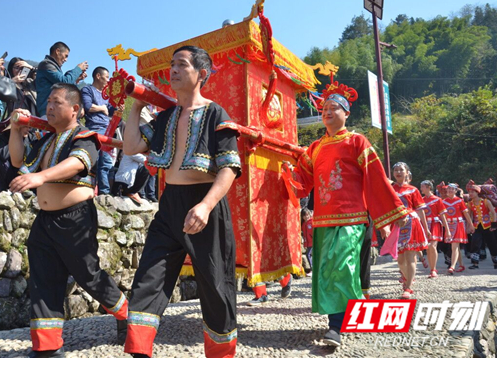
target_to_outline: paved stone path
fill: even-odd
[[[474,345],[473,332],[449,333],[447,329],[451,320],[447,320],[442,331],[427,331],[415,332],[412,328],[406,336],[429,336],[447,340],[446,346],[416,346],[400,345],[380,346],[380,337],[387,338],[395,334],[358,333],[354,334],[343,334],[341,348],[334,350],[320,341],[327,328],[327,317],[311,313],[311,278],[302,278],[294,281],[292,296],[284,300],[280,298],[281,287],[277,284],[268,289],[271,300],[260,307],[250,307],[245,304],[254,297],[252,293],[238,292],[238,338],[237,357],[305,358],[340,357],[472,357]],[[497,273],[489,259],[482,262],[479,270],[467,270],[454,276],[442,275],[435,279],[427,279],[427,272],[419,262],[415,292],[416,303],[452,301],[491,301],[496,319]],[[198,299],[169,305],[161,321],[154,348],[154,356],[183,358],[204,357],[201,314]],[[73,358],[104,357],[129,357],[115,342],[115,319],[108,315],[66,321],[64,329],[64,345],[67,357]],[[381,257],[377,265],[372,266],[372,299],[397,299],[402,291],[396,262]],[[31,346],[28,327],[0,332],[0,358],[27,357]],[[437,268],[442,274],[447,270],[441,261]]]

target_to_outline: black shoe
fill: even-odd
[[[30,358],[65,358],[65,352],[63,347],[60,348],[56,350],[38,351],[34,351],[30,352],[29,357]]]
[[[131,354],[133,358],[148,358],[150,357],[145,354],[135,353],[133,353]]]
[[[330,329],[326,333],[323,339],[323,341],[325,344],[337,347],[341,345],[341,342],[340,329],[339,329],[335,327],[330,327]]]
[[[468,268],[472,270],[473,269],[479,269],[479,266],[475,264],[471,266]]]
[[[126,340],[127,334],[127,321],[126,319],[124,320],[116,320],[117,326],[117,343],[120,345],[124,345]]]
[[[285,287],[282,287],[281,296],[282,298],[286,298],[289,297],[292,291],[291,285],[293,280],[293,278],[290,274],[290,277],[289,281]]]
[[[257,298],[257,297],[253,299],[246,304],[249,306],[257,306],[262,304],[268,301],[268,299],[267,295],[263,295],[259,298]]]
[[[152,196],[145,198],[151,202],[158,202],[158,199],[156,197]]]

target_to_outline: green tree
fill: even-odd
[[[496,95],[489,88],[482,88],[474,92],[455,96],[445,96],[441,98],[431,95],[417,99],[411,105],[411,115],[393,114],[393,135],[389,135],[390,154],[391,164],[401,161],[406,162],[410,167],[414,176],[413,183],[417,184],[424,179],[433,179],[437,183],[441,181],[450,182],[458,182],[463,188],[470,178],[481,184],[491,176],[496,182],[496,155],[497,151],[496,136],[497,124],[496,120],[497,106]],[[366,135],[373,145],[382,160],[383,157],[382,142],[382,132],[377,128],[360,129]]]
[[[402,13],[381,32],[381,41],[396,45],[397,49],[383,50],[382,55],[384,78],[389,84],[391,92],[393,127],[394,134],[389,136],[391,162],[403,161],[409,163],[414,176],[413,183],[417,185],[423,179],[432,179],[436,181],[457,182],[464,188],[469,178],[481,183],[491,176],[496,181],[496,131],[497,95],[496,8],[487,4],[483,6],[465,6],[453,17],[438,16],[429,20],[410,18]],[[367,28],[363,31],[363,17],[354,17],[350,25],[346,28],[338,45],[332,45],[328,48],[313,47],[304,61],[309,64],[330,62],[340,67],[335,80],[354,88],[358,91],[359,99],[354,103],[348,127],[366,135],[383,159],[381,130],[370,127],[371,120],[367,82],[367,70],[374,72],[376,68],[373,38]],[[299,129],[299,140],[302,145],[308,145],[325,133],[319,125]],[[316,75],[322,84],[317,87],[320,92],[331,81],[328,76]],[[304,107],[303,116],[312,115],[309,109]]]
[[[356,39],[364,36],[373,34],[372,28],[372,24],[369,18],[365,18],[363,14],[359,16],[352,17],[351,24],[346,27],[342,34],[341,38],[339,39],[339,43],[342,43],[348,40]]]

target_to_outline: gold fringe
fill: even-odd
[[[247,277],[248,269],[249,268],[241,267],[236,267],[236,277],[237,279],[241,278],[243,279]]]
[[[288,156],[284,155],[279,155],[278,153],[261,148],[257,148],[255,152],[250,154],[247,158],[247,164],[253,166],[254,166],[258,169],[272,171],[278,173],[282,172],[281,171],[282,160],[286,160],[292,163],[296,163],[294,159]]]
[[[260,282],[272,281],[278,279],[283,276],[289,273],[301,276],[305,276],[305,272],[303,267],[298,267],[294,265],[290,265],[275,271],[269,272],[256,274],[252,276],[252,278],[247,277],[248,273],[248,268],[242,267],[236,267],[236,278],[247,278],[248,286],[253,286]],[[179,275],[182,276],[194,276],[194,271],[192,265],[183,265],[183,266]]]
[[[181,271],[179,275],[182,276],[195,276],[194,273],[193,267],[190,265],[183,265]],[[242,267],[236,267],[236,278],[247,278],[248,268]]]
[[[290,265],[275,271],[262,273],[259,273],[247,278],[247,282],[250,287],[255,286],[257,283],[262,282],[272,281],[278,279],[283,276],[289,273],[294,274],[301,276],[305,276],[305,272],[303,267],[298,267],[294,265]]]
[[[192,266],[190,265],[183,265],[180,273],[179,276],[194,276],[194,271]]]

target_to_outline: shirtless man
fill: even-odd
[[[159,204],[159,210],[150,226],[144,249],[132,287],[125,352],[130,353],[135,357],[152,357],[154,340],[161,317],[168,304],[186,255],[190,255],[197,282],[203,317],[205,351],[206,357],[235,357],[237,337],[236,322],[235,243],[228,203],[225,196],[241,169],[241,165],[237,149],[237,132],[225,127],[230,118],[222,107],[202,96],[200,90],[210,76],[212,61],[205,50],[187,45],[176,50],[171,61],[171,85],[178,98],[178,105],[160,113],[155,121],[139,127],[140,112],[145,104],[139,101],[134,101],[124,135],[124,152],[129,155],[148,152],[148,166],[165,169],[167,183]]]
[[[97,254],[98,244],[96,237],[97,229],[97,212],[93,201],[95,184],[95,166],[99,145],[96,135],[78,123],[78,118],[82,109],[81,93],[74,84],[54,84],[48,99],[47,110],[48,123],[57,131],[48,134],[35,144],[28,156],[24,157],[23,135],[25,127],[13,122],[9,142],[12,165],[19,168],[20,175],[10,183],[10,191],[14,193],[36,188],[40,210],[32,226],[27,243],[30,269],[29,287],[31,300],[31,334],[33,351],[29,357],[64,357],[62,333],[64,321],[64,300],[68,276],[72,275],[80,286],[103,305],[107,311],[115,316],[118,322],[118,342],[123,344],[126,336],[127,300],[114,281],[100,268]],[[29,116],[29,111],[18,109],[19,113]]]

